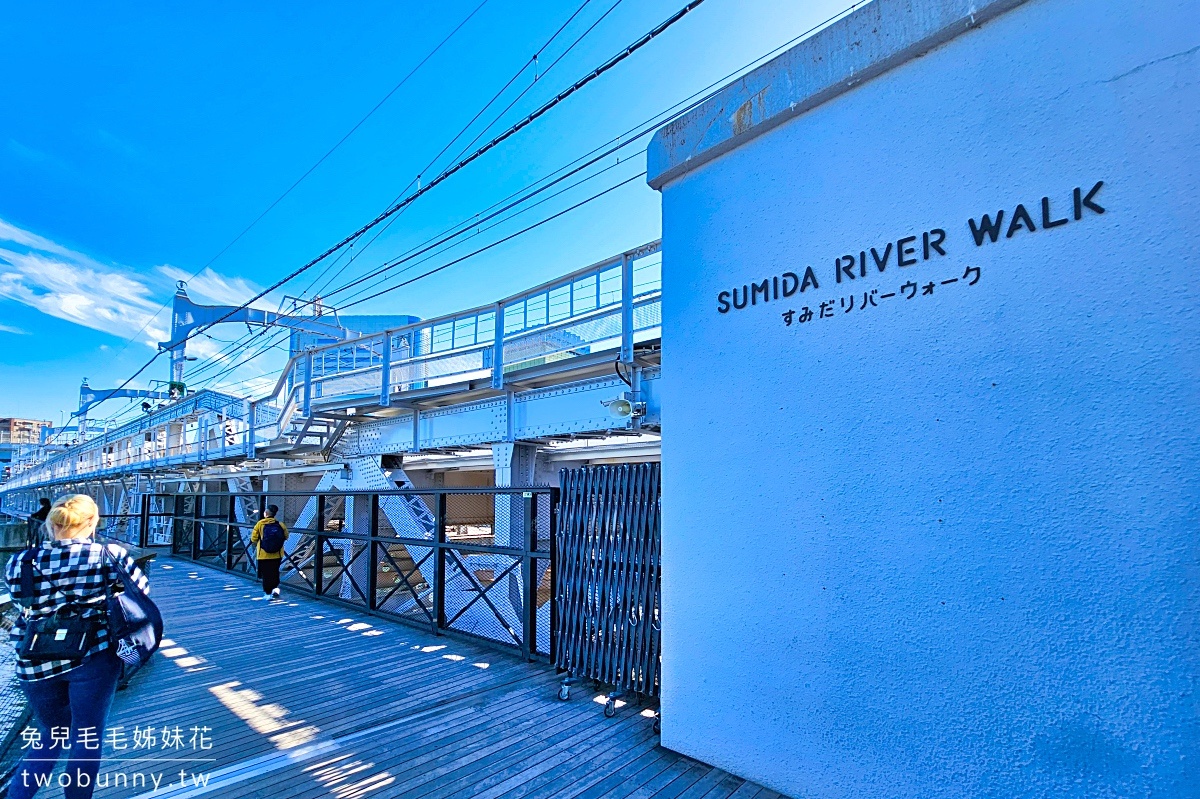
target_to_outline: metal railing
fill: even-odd
[[[575,358],[613,354],[631,364],[635,345],[661,336],[661,242],[655,241],[485,306],[311,349],[290,359],[271,393],[255,401],[206,390],[67,449],[38,447],[13,466],[5,491],[33,486],[241,458],[253,459],[261,446],[280,441],[301,445],[306,438],[319,446],[326,429],[310,427],[314,404],[359,401],[386,407],[406,393],[489,379],[494,390],[503,390],[509,375],[525,369],[556,365],[568,366]]]
[[[251,412],[256,441],[269,441],[285,434],[294,416],[309,417],[315,404],[352,399],[382,406],[390,405],[395,394],[490,379],[493,389],[503,389],[508,374],[527,368],[568,361],[579,356],[617,352],[622,361],[631,362],[634,345],[661,336],[661,271],[660,242],[655,241],[504,299],[496,303],[317,348],[291,358],[271,395],[254,402]],[[274,420],[259,419],[260,409],[275,408]]]
[[[290,530],[281,565],[282,586],[428,629],[436,634],[455,634],[484,639],[535,660],[552,657],[554,624],[552,555],[558,488],[488,488],[480,489],[310,493],[294,492],[260,494],[217,492],[148,495],[147,503],[157,497],[171,523],[173,554],[228,571],[251,575],[256,573],[256,548],[249,539],[266,506],[278,505],[278,519]],[[143,518],[157,515],[143,507]]]
[[[43,446],[30,450],[25,461],[14,463],[11,478],[3,485],[6,492],[32,485],[171,467],[182,464],[202,464],[212,460],[246,455],[250,450],[248,431],[249,401],[214,391],[201,391],[169,406],[64,450]],[[264,418],[274,418],[273,409],[259,409]]]

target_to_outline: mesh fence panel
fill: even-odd
[[[507,645],[521,645],[521,588],[520,557],[494,553],[480,554],[451,549],[447,554],[445,602],[447,620],[449,628]]]
[[[441,384],[451,379],[458,380],[466,379],[474,375],[485,376],[490,373],[490,346],[480,346],[462,352],[448,353],[444,355],[425,355],[420,358],[397,364],[393,363],[390,372],[391,386],[393,390],[406,391]]]
[[[275,496],[267,495],[265,505],[267,506],[274,505],[278,507],[277,520],[283,523],[288,529],[309,527],[314,516],[316,501],[315,497],[293,496]],[[257,503],[251,503],[254,510],[257,510]],[[307,518],[304,512],[308,510]]]
[[[316,537],[310,534],[291,534],[285,543],[283,560],[281,564],[281,583],[309,592],[313,591],[315,586],[315,573],[317,561],[316,552]]]
[[[621,328],[621,312],[618,306],[611,310],[573,323],[530,332],[504,344],[504,367],[506,371],[527,367],[610,348],[620,344]]]
[[[549,550],[552,536],[553,495],[544,489],[422,491],[418,493],[239,494],[235,497],[219,493],[199,500],[193,495],[175,495],[169,505],[181,515],[173,519],[175,552],[223,568],[249,575],[256,573],[256,547],[248,542],[262,504],[279,506],[277,517],[290,529],[281,566],[282,585],[336,599],[436,630],[440,595],[444,628],[543,655],[548,654],[553,633],[550,617],[552,602]],[[438,539],[438,505],[445,507],[444,545]],[[524,625],[527,612],[535,632],[526,642]],[[526,586],[526,564],[533,568],[532,585]],[[193,518],[198,511],[214,518]]]
[[[408,546],[401,543],[377,542],[376,547],[376,589],[377,609],[422,623],[434,625],[434,584],[436,580],[436,565],[433,547]]]
[[[199,560],[220,566],[224,566],[227,537],[227,531],[224,523],[215,521],[200,521],[197,526],[197,533],[199,537],[197,553]]]
[[[234,570],[244,573],[253,574],[257,573],[256,562],[256,555],[257,547],[250,544],[250,535],[254,525],[249,523],[238,523],[230,530],[231,563]]]
[[[171,542],[172,523],[171,518],[173,514],[175,498],[151,495],[149,501],[150,520],[146,538],[147,544],[152,546],[165,545]]]
[[[481,494],[448,495],[446,503],[446,536],[448,541],[490,546],[496,543],[494,534],[497,510],[493,494]],[[502,510],[502,519],[506,517]]]
[[[635,306],[633,310],[634,330],[640,334],[661,327],[662,315],[661,300],[655,300],[641,305]]]
[[[537,558],[534,562],[534,578],[536,589],[534,594],[535,608],[535,628],[536,634],[535,651],[541,654],[550,654],[552,628],[551,617],[552,597],[552,564],[550,558]]]
[[[322,594],[364,606],[368,604],[367,594],[369,583],[368,571],[371,567],[371,560],[368,551],[368,542],[356,539],[337,537],[325,538],[323,569],[323,579]]]
[[[432,540],[436,534],[436,497],[432,495],[392,495],[379,497],[378,535],[382,537],[395,537],[425,539]]]
[[[176,554],[191,556],[195,525],[192,519],[179,517],[172,520],[173,529],[172,542],[172,551]]]
[[[553,532],[552,527],[552,498],[550,494],[541,493],[536,495],[532,510],[534,514],[533,524],[536,534],[534,540],[536,550],[549,551]]]
[[[349,395],[356,395],[380,391],[380,374],[375,370],[367,370],[323,378],[313,383],[313,399]]]
[[[102,516],[101,521],[97,528],[98,534],[106,538],[137,546],[140,539],[140,517],[134,514],[114,515]]]

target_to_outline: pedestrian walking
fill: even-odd
[[[28,520],[27,546],[30,547],[36,546],[41,540],[41,536],[45,522],[51,509],[51,501],[44,497],[40,499],[40,506],[38,510],[31,514]]]
[[[4,576],[10,594],[23,611],[9,634],[18,651],[16,673],[33,713],[35,730],[27,733],[29,745],[10,783],[7,799],[29,799],[48,783],[60,754],[67,752],[66,768],[53,784],[63,786],[65,799],[91,799],[100,763],[107,717],[123,664],[108,639],[105,593],[122,589],[123,583],[104,550],[122,567],[137,590],[149,595],[148,580],[124,548],[115,544],[103,545],[92,540],[100,515],[95,502],[85,494],[60,497],[47,512],[46,527],[52,539],[11,558]],[[47,650],[33,640],[48,621],[57,623],[62,636],[46,636],[54,657],[68,648],[81,656],[47,660]]]
[[[268,505],[266,515],[254,527],[251,536],[251,543],[257,544],[257,556],[258,572],[262,582],[264,598],[268,600],[280,597],[280,568],[284,545],[289,533],[285,525],[277,520],[278,506]]]

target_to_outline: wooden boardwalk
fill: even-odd
[[[554,670],[482,646],[439,637],[322,601],[285,594],[283,600],[265,604],[256,585],[245,579],[166,557],[152,567],[153,592],[165,614],[169,645],[116,701],[108,726],[124,750],[106,744],[97,798],[125,797],[246,799],[504,797],[736,799],[775,799],[779,794],[660,747],[650,718],[631,705],[607,720],[593,693],[576,688],[570,702],[557,701]]]

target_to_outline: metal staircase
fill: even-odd
[[[348,422],[344,419],[311,413],[305,417],[300,401],[293,395],[284,408],[275,424],[277,435],[266,443],[256,448],[256,455],[291,457],[320,453],[326,456],[346,431]]]

